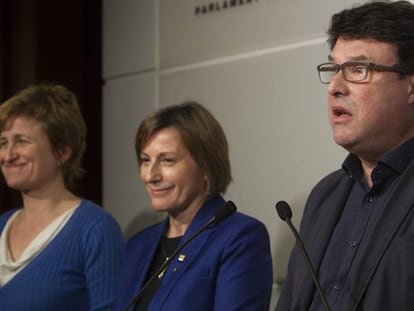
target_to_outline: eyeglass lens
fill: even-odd
[[[352,82],[356,82],[364,80],[367,76],[368,72],[368,68],[367,64],[363,63],[353,62],[346,62],[341,65],[330,63],[323,64],[318,67],[321,83],[329,83],[332,79],[335,74],[339,71],[341,71],[345,80]]]

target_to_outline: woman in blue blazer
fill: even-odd
[[[136,151],[140,168],[140,176],[146,187],[154,210],[167,212],[168,216],[165,220],[145,229],[129,239],[124,252],[121,279],[115,300],[115,310],[193,310],[201,311],[222,310],[256,310],[265,311],[269,310],[272,284],[272,264],[269,239],[265,226],[259,221],[241,213],[236,212],[219,222],[211,222],[216,213],[226,202],[222,196],[231,180],[231,175],[227,141],[221,126],[206,108],[196,102],[188,102],[178,105],[166,107],[150,115],[141,123],[136,136]],[[163,269],[164,260],[168,260],[168,265]],[[203,231],[198,231],[209,222]]]

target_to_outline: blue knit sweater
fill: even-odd
[[[65,226],[37,257],[0,289],[0,311],[55,311],[112,310],[114,286],[118,278],[123,241],[122,234],[117,223],[110,215],[97,205],[90,201],[83,200]],[[0,216],[0,231],[1,233],[8,219],[15,210],[11,210]]]

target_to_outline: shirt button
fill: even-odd
[[[358,241],[351,241],[350,244],[351,247],[356,247],[358,245]]]
[[[374,197],[367,197],[367,199],[366,199],[368,203],[372,203],[376,200],[375,199]]]
[[[339,284],[335,284],[333,288],[335,292],[337,292],[341,290],[341,286]]]

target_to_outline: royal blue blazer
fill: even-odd
[[[176,256],[170,263],[165,273],[161,284],[148,307],[148,311],[174,310],[187,311],[230,311],[234,310],[253,311],[268,311],[272,288],[272,263],[268,233],[262,222],[241,213],[236,212],[224,220],[209,227],[182,249],[179,255],[185,255],[185,260],[179,261]],[[168,218],[162,222],[149,227],[140,232],[127,241],[124,255],[121,276],[115,300],[115,311],[122,311],[144,284],[162,235],[168,224]],[[213,217],[216,209],[226,203],[222,197],[218,196],[204,204],[197,213],[180,242],[181,244]]]

